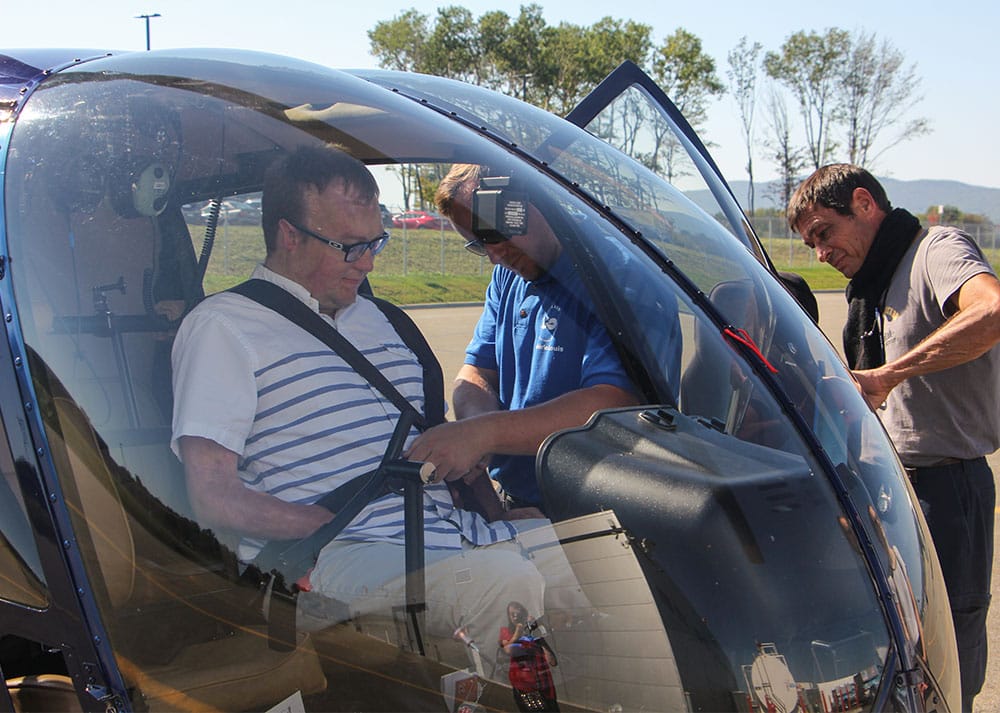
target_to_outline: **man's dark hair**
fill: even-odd
[[[374,178],[365,165],[333,144],[311,144],[301,146],[275,160],[268,168],[264,177],[262,200],[262,225],[268,254],[272,253],[276,246],[278,223],[283,218],[293,223],[301,223],[304,211],[303,196],[307,187],[313,187],[320,192],[326,189],[331,182],[338,181],[343,184],[345,192],[350,192],[355,199],[362,202],[374,201],[378,195],[378,186]]]
[[[798,187],[789,202],[786,212],[788,226],[797,233],[796,225],[806,211],[816,207],[823,207],[831,209],[842,215],[852,215],[851,206],[853,193],[856,188],[864,188],[871,194],[877,206],[887,213],[892,210],[890,202],[883,187],[873,175],[861,167],[849,164],[832,164],[819,168]]]

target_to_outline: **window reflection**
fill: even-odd
[[[18,477],[19,468],[14,462],[6,435],[6,428],[2,428],[0,439],[0,509],[0,597],[13,601],[41,608],[47,604],[47,594],[44,576],[41,566]],[[24,477],[35,477],[29,468]]]

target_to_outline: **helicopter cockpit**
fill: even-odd
[[[248,710],[513,710],[514,660],[496,641],[504,620],[475,623],[475,611],[455,610],[442,620],[425,615],[424,551],[407,570],[407,601],[317,601],[292,585],[303,573],[288,558],[250,563],[240,556],[241,532],[215,529],[191,508],[183,465],[170,448],[174,405],[171,353],[178,327],[203,298],[244,281],[265,255],[259,195],[270,162],[300,146],[334,143],[369,167],[386,198],[441,179],[454,163],[478,164],[516,184],[554,229],[569,267],[566,287],[587,301],[608,335],[642,405],[599,412],[585,425],[551,434],[534,459],[548,523],[536,531],[527,555],[549,585],[531,621],[559,662],[548,670],[561,710],[770,711],[944,711],[958,684],[948,607],[933,548],[891,445],[828,342],[781,284],[734,200],[708,211],[674,182],[615,147],[615,132],[633,111],[663,150],[698,147],[626,96],[584,129],[508,97],[447,80],[388,72],[339,72],[281,57],[221,49],[116,54],[71,64],[34,82],[0,135],[3,257],[0,293],[10,347],[0,359],[4,509],[0,547],[0,665],[17,709]],[[462,273],[485,287],[492,267],[446,223],[431,231],[395,227],[370,279],[373,293],[386,298],[411,274]],[[674,177],[705,174],[705,158],[694,154]],[[427,332],[431,348],[446,362],[442,344]],[[509,587],[492,603],[507,611]]]

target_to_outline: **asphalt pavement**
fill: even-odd
[[[450,382],[463,362],[465,349],[481,309],[480,305],[452,305],[414,308],[408,310],[411,316],[426,336],[436,353],[444,371],[446,395],[451,393]],[[992,654],[988,664],[986,682],[982,691],[975,701],[974,713],[997,713],[1000,709],[1000,604],[992,607],[988,618],[989,646]],[[846,315],[846,302],[842,291],[817,293],[820,316],[820,327],[841,353],[840,336]],[[994,562],[992,594],[995,599],[1000,595],[1000,573],[995,557]],[[996,477],[1000,470],[1000,451],[987,458]],[[1000,523],[996,522],[999,509],[995,514],[995,530],[1000,535]]]

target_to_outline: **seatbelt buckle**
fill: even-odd
[[[295,588],[299,591],[306,592],[312,592],[312,587],[310,577],[313,568],[310,568],[307,572],[298,579],[294,584]]]

